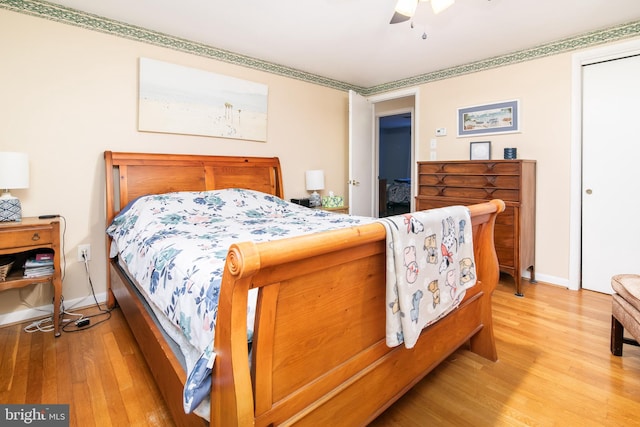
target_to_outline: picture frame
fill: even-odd
[[[491,160],[491,141],[482,141],[480,142],[470,142],[470,160]]]
[[[479,105],[461,108],[457,109],[457,136],[460,137],[520,132],[520,115],[519,100],[509,100],[490,104]]]
[[[263,142],[267,141],[268,86],[263,84],[207,71],[142,57],[139,60],[138,131],[204,136]]]

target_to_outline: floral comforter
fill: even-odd
[[[161,312],[178,328],[200,356],[193,363],[186,357],[188,378],[184,391],[185,412],[191,412],[208,397],[211,384],[211,371],[214,361],[213,342],[220,286],[227,252],[231,243],[251,240],[256,242],[273,240],[367,223],[374,219],[339,214],[303,207],[264,193],[239,189],[229,189],[205,192],[183,192],[146,196],[136,199],[121,211],[106,230],[112,238],[120,258],[139,285],[144,295],[157,312]],[[248,339],[251,341],[255,298],[250,298]]]

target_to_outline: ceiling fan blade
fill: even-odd
[[[389,24],[404,22],[412,18],[419,3],[428,1],[430,0],[398,0],[392,17]],[[431,4],[434,14],[438,14],[446,9],[455,3],[455,0],[431,0]]]
[[[410,16],[408,16],[401,14],[397,12],[394,12],[394,14],[391,19],[390,22],[390,24],[394,24],[402,22],[404,22],[410,19]]]
[[[394,14],[389,24],[393,24],[406,21],[410,19],[414,14],[418,4],[418,0],[397,0],[397,2],[394,10]]]

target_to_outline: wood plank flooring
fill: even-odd
[[[173,426],[172,421],[149,370],[120,310],[116,309],[109,320],[92,328],[73,333],[63,333],[61,337],[55,338],[52,333],[25,333],[23,324],[0,328],[0,403],[15,403],[70,404],[70,426]],[[79,310],[87,315],[97,310]]]
[[[523,282],[524,298],[514,297],[514,283],[505,277],[493,297],[494,326],[499,360],[493,363],[465,350],[457,351],[377,419],[372,426],[596,426],[640,426],[640,348],[626,345],[621,358],[611,355],[609,348],[611,297],[590,291],[572,291],[549,285]]]
[[[609,338],[611,305],[610,296],[587,291],[576,292],[548,285],[523,283],[524,299],[513,296],[513,281],[504,276],[494,296],[494,323],[499,359],[495,364],[463,349],[457,351],[378,418],[372,426],[609,426],[640,426],[640,348],[625,345],[623,358],[612,356],[609,350]],[[120,312],[116,310],[109,322],[78,333],[65,333],[56,340],[51,333],[24,333],[20,324],[0,329],[0,403],[70,403],[70,426],[169,426],[173,424],[147,367]]]

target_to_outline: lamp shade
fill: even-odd
[[[29,187],[29,165],[27,153],[15,152],[0,152],[0,189],[8,190],[13,189],[23,189]]]
[[[310,170],[306,172],[306,189],[310,191],[319,190],[324,189],[324,174],[323,170]]]

